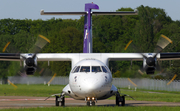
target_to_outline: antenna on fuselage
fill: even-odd
[[[139,14],[137,12],[137,10],[133,11],[128,11],[112,12],[92,12],[91,9],[99,9],[99,6],[97,4],[91,3],[86,3],[85,6],[85,11],[83,12],[44,12],[44,10],[41,10],[41,15],[85,15],[84,18],[85,16],[84,23],[84,38],[83,49],[83,53],[91,53],[93,52],[92,47],[92,15],[135,15]]]

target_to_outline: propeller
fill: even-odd
[[[155,66],[156,58],[158,53],[160,53],[170,42],[172,45],[172,42],[169,38],[164,35],[161,35],[161,36],[158,41],[154,51],[155,55],[151,57],[143,56],[146,60],[146,64],[149,66]]]
[[[20,54],[18,53],[20,52],[16,53],[20,55],[21,60],[22,58],[24,62],[24,66],[23,69],[21,69],[19,73],[26,71],[27,74],[32,74],[36,71],[35,70],[39,68],[37,65],[37,55],[47,43],[51,43],[49,42],[51,41],[42,35],[39,35],[36,42],[33,46],[29,51],[31,53],[27,54]],[[3,49],[3,52],[5,52],[8,47],[12,50],[11,48],[13,47],[9,47],[10,42],[8,42]]]
[[[158,60],[156,59],[158,54],[170,43],[172,44],[172,42],[169,38],[164,35],[161,35],[158,41],[154,51],[154,54],[150,53],[148,55],[144,55],[133,43],[132,45],[131,42],[132,44],[132,40],[126,45],[125,50],[127,49],[130,44],[133,48],[134,49],[140,54],[142,55],[144,59],[143,62],[143,71],[148,71],[146,70],[152,71],[150,70],[155,70],[155,66],[157,69],[161,67],[160,66],[156,61]]]
[[[27,65],[26,66],[25,65],[24,70],[26,70],[26,73],[33,74],[34,72],[34,70],[39,69],[40,69],[37,65],[37,56],[36,56],[42,49],[47,43],[50,43],[50,40],[45,37],[41,35],[38,36],[40,37],[38,37],[36,42],[34,46],[30,49],[30,52],[34,52],[31,54],[27,54],[29,55],[23,56],[21,54],[21,56],[24,60],[25,62],[23,63]],[[35,68],[37,69],[34,69]]]

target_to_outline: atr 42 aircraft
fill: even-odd
[[[180,52],[170,53],[160,53],[168,44],[173,42],[170,39],[163,35],[161,36],[161,40],[157,43],[157,47],[154,53],[92,53],[92,21],[91,16],[94,15],[137,15],[137,11],[129,12],[130,11],[116,12],[94,12],[90,10],[95,9],[99,9],[99,5],[91,3],[87,3],[85,6],[85,11],[81,12],[45,12],[41,9],[41,15],[85,15],[84,28],[84,40],[83,53],[39,53],[36,50],[35,53],[18,53],[20,54],[12,53],[0,53],[0,60],[13,61],[24,61],[24,67],[27,74],[33,74],[37,67],[37,61],[71,61],[72,69],[69,76],[69,84],[65,86],[61,94],[56,94],[55,106],[59,106],[59,102],[63,107],[65,104],[65,94],[75,99],[81,100],[85,100],[88,106],[93,105],[99,100],[106,99],[114,95],[116,96],[115,102],[118,106],[120,102],[123,107],[125,104],[125,95],[119,93],[117,88],[112,84],[112,75],[108,67],[108,61],[120,61],[124,60],[143,61],[143,66],[147,74],[153,74],[157,66],[157,60],[176,60],[180,59]],[[40,49],[41,49],[43,45],[39,45]],[[42,36],[47,42],[48,40]],[[38,42],[37,45],[38,47]]]

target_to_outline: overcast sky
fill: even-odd
[[[0,3],[0,19],[8,18],[19,19],[41,19],[45,20],[50,19],[53,17],[57,18],[70,19],[78,19],[81,17],[79,16],[68,16],[66,15],[60,16],[40,15],[40,10],[43,9],[44,9],[45,13],[47,11],[63,11],[61,12],[68,11],[84,11],[85,3],[90,3],[92,2],[98,5],[99,7],[99,11],[115,11],[120,8],[122,7],[126,8],[129,7],[133,9],[134,9],[141,5],[152,7],[160,8],[164,9],[168,16],[169,15],[172,19],[173,20],[180,20],[180,0],[1,0]]]

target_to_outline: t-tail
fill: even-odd
[[[44,10],[41,10],[41,15],[84,15],[85,19],[84,20],[84,36],[83,49],[83,53],[91,53],[93,52],[92,48],[93,50],[92,37],[92,15],[136,15],[138,14],[137,11],[128,11],[112,12],[93,12],[90,10],[95,9],[99,9],[99,6],[97,4],[91,3],[86,3],[85,6],[85,11],[81,12],[44,12]]]

